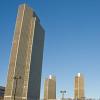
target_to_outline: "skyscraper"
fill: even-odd
[[[74,98],[79,100],[83,100],[84,98],[84,79],[83,74],[82,76],[79,72],[76,77],[75,75],[75,81],[74,94]]]
[[[9,68],[8,74],[7,83],[4,100],[38,100],[40,97],[40,88],[41,80],[42,62],[43,55],[44,37],[44,30],[40,24],[40,20],[39,19],[35,13],[30,7],[25,4],[23,4],[19,6],[16,23],[14,34],[13,42],[12,45],[12,49],[10,57]]]
[[[56,78],[54,76],[50,75],[49,78],[45,79],[44,90],[44,100],[51,100],[56,99]]]

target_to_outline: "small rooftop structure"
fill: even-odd
[[[81,75],[81,73],[78,73],[77,76],[80,77]]]

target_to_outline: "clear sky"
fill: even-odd
[[[46,33],[45,34],[45,40],[44,55],[43,66],[42,75],[41,94],[41,98],[43,98],[44,86],[44,79],[50,74],[52,74],[56,76],[57,82],[57,98],[61,97],[60,90],[67,90],[68,92],[69,93],[65,96],[68,97],[73,97],[74,87],[74,76],[79,72],[80,72],[84,75],[85,81],[85,91],[86,97],[93,97],[97,98],[100,97],[100,0],[27,0],[26,2],[34,9],[39,17],[44,28]],[[24,0],[0,0],[0,85],[5,86],[6,82],[7,73],[11,46],[13,35],[16,18],[18,5],[23,3],[26,1]]]

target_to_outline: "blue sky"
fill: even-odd
[[[57,82],[57,98],[61,97],[60,90],[67,90],[68,92],[69,93],[65,96],[68,97],[73,97],[74,87],[74,76],[79,72],[80,72],[84,75],[85,79],[85,91],[86,97],[92,97],[96,98],[100,97],[100,0],[27,0],[26,2],[35,10],[40,19],[43,26],[45,30],[45,40],[44,55],[43,66],[42,75],[41,94],[41,98],[43,98],[44,86],[44,79],[50,74],[52,74],[56,76]],[[5,86],[6,82],[7,73],[11,46],[13,35],[16,18],[18,5],[23,3],[26,1],[24,0],[0,0],[0,85],[1,85]]]

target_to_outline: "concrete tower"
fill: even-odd
[[[56,98],[56,78],[54,76],[50,75],[49,78],[45,79],[44,90],[44,100],[53,100],[54,99],[55,100]]]
[[[79,100],[83,100],[84,98],[84,78],[79,72],[76,77],[75,75],[75,81],[74,85],[75,83],[74,92],[74,98]]]
[[[9,65],[9,69],[8,74],[7,83],[4,100],[38,100],[40,97],[40,88],[41,80],[42,62],[43,55],[44,37],[44,31],[41,25],[40,26],[40,21],[39,19],[33,10],[25,4],[23,4],[19,6],[16,23],[14,34],[14,36],[13,40],[11,53]]]

